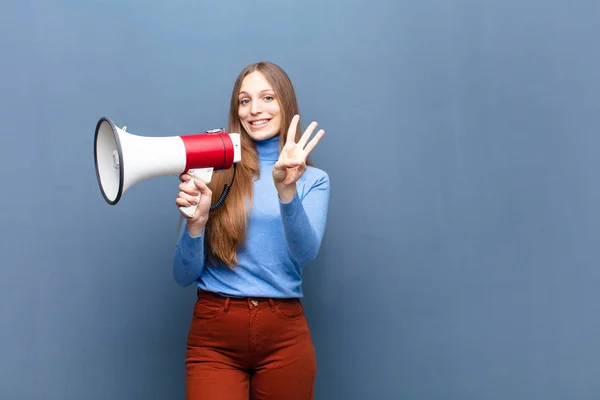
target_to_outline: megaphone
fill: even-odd
[[[111,205],[117,204],[126,191],[140,181],[155,177],[189,172],[193,179],[188,183],[194,186],[194,179],[201,179],[209,184],[213,171],[229,169],[241,160],[241,150],[240,135],[236,133],[226,133],[219,129],[203,133],[180,136],[154,137],[137,136],[126,131],[126,127],[119,128],[108,117],[101,117],[96,125],[94,143],[94,156],[97,179],[104,199]],[[197,205],[186,207],[180,207],[181,212],[189,217],[194,215]],[[222,198],[217,203],[222,204],[223,197],[228,193],[224,192]]]

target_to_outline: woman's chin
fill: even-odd
[[[248,132],[251,138],[256,141],[262,141],[267,140],[272,138],[278,134],[278,132],[270,129],[261,129],[259,130],[252,130]]]

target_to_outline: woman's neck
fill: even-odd
[[[255,141],[255,143],[258,154],[259,159],[265,161],[276,161],[279,157],[279,135],[277,135],[272,138],[260,141]]]

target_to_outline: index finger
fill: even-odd
[[[289,129],[288,127],[287,139],[286,143],[289,143],[294,142],[295,144],[295,135],[299,120],[299,115],[294,115],[290,124]]]
[[[180,174],[180,176],[179,177],[182,182],[184,182],[184,183],[189,181],[191,177],[187,172]]]

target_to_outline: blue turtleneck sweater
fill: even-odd
[[[200,289],[215,292],[225,296],[244,297],[299,298],[303,296],[302,287],[302,273],[304,265],[314,260],[318,253],[325,228],[330,191],[328,175],[322,170],[309,166],[303,175],[296,184],[297,188],[296,196],[288,203],[284,203],[280,200],[272,179],[272,169],[279,155],[279,136],[256,143],[260,164],[260,179],[253,184],[253,205],[249,219],[246,242],[238,249],[238,264],[231,269],[223,265],[212,265],[205,262],[204,244],[205,232],[195,238],[191,236],[183,222],[180,236],[173,253],[173,275],[176,282],[185,287],[194,282]]]

